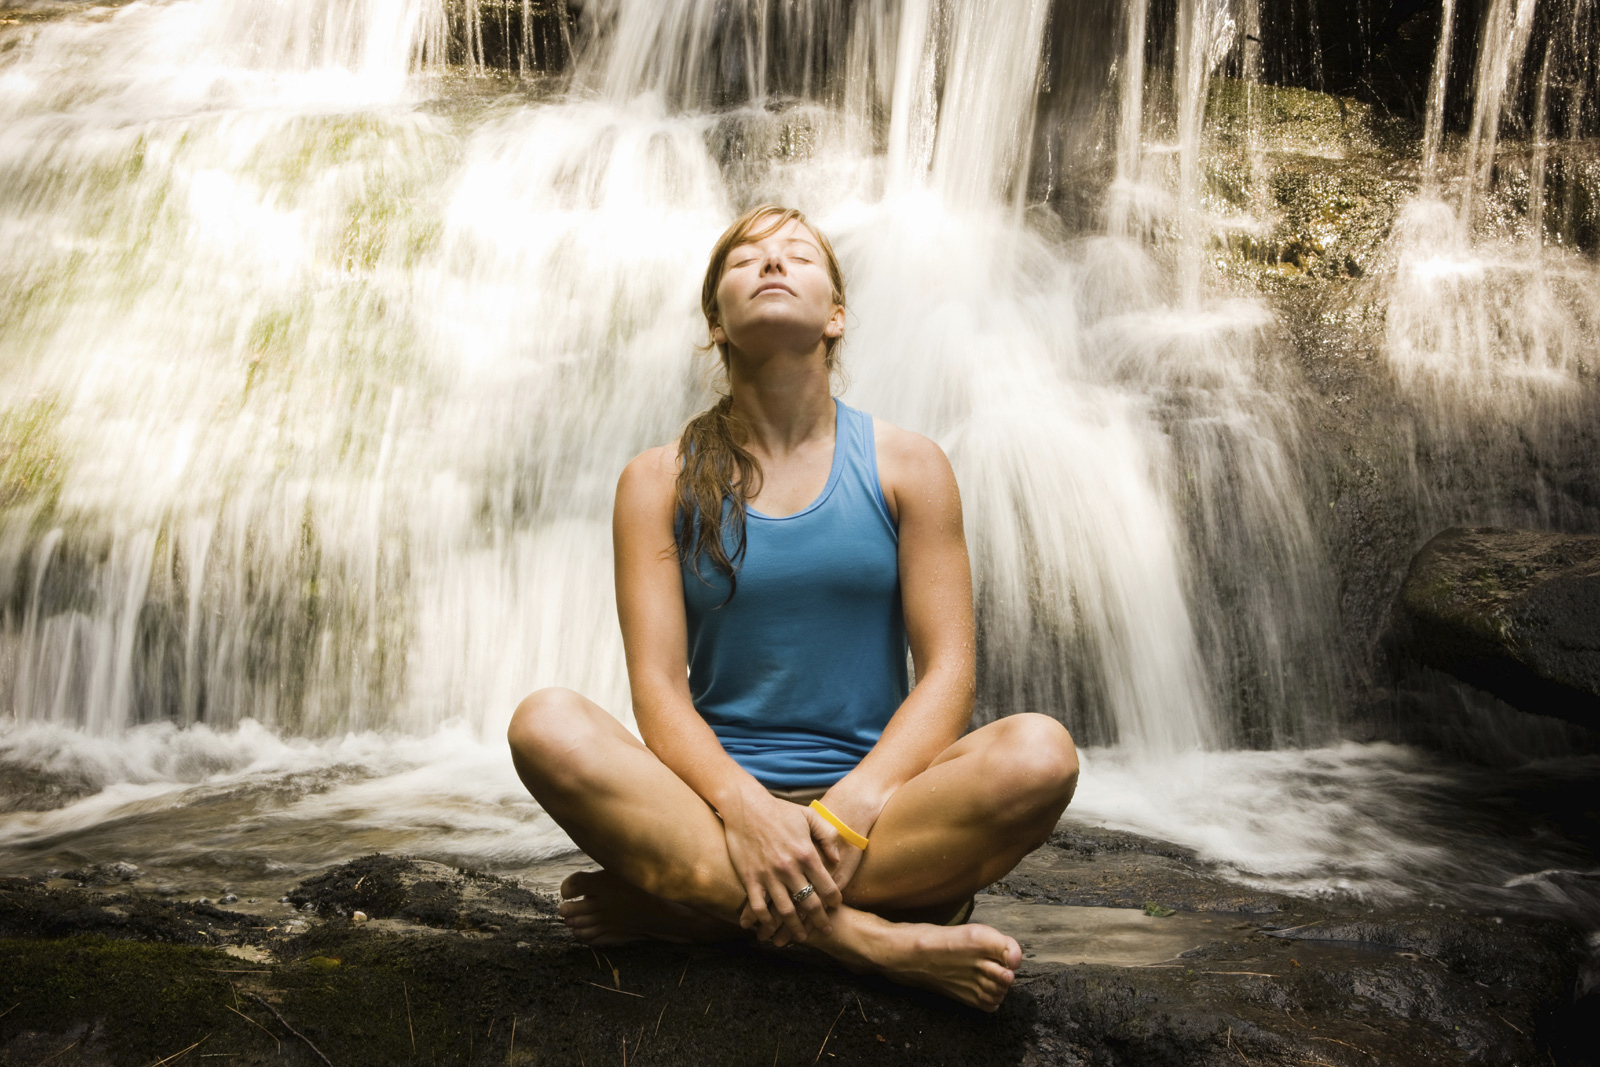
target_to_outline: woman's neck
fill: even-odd
[[[733,412],[747,429],[756,452],[774,456],[782,455],[818,438],[832,435],[835,418],[830,378],[823,359],[771,359],[753,367],[730,352],[729,373]]]

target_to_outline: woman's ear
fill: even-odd
[[[845,318],[846,312],[844,307],[836,304],[832,313],[824,328],[824,336],[828,338],[839,338],[843,336],[845,325]]]
[[[719,346],[726,345],[728,341],[726,333],[720,323],[715,320],[708,322],[710,338],[713,344]]]

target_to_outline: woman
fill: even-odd
[[[728,395],[690,422],[678,444],[643,452],[624,469],[616,495],[613,529],[618,606],[640,743],[602,708],[571,690],[541,689],[518,706],[508,733],[517,771],[537,801],[603,869],[574,874],[562,884],[561,916],[581,941],[596,944],[646,937],[693,941],[753,935],[776,946],[802,941],[844,962],[993,1011],[1007,993],[1022,955],[1017,941],[985,925],[962,925],[974,893],[1000,877],[1049,836],[1077,783],[1077,754],[1064,727],[1044,715],[1014,714],[967,734],[976,675],[971,580],[957,487],[950,464],[937,444],[837,403],[829,386],[845,321],[843,281],[830,245],[798,212],[766,205],[742,215],[715,245],[701,304],[727,376]],[[918,682],[907,686],[908,646]]]

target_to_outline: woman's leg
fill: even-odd
[[[746,895],[728,857],[721,822],[703,800],[598,705],[569,690],[540,690],[521,703],[507,732],[518,773],[545,811],[566,830],[578,846],[629,887],[686,907],[723,924],[735,924]],[[889,921],[847,905],[833,911],[831,934],[812,933],[806,942],[851,966],[939,992],[987,1010],[996,1008],[1010,986],[1022,953],[1012,938],[981,924],[952,928]],[[625,925],[626,919],[592,916],[595,925]],[[617,897],[613,904],[628,909],[649,903]]]
[[[535,800],[603,870],[577,872],[562,882],[560,914],[578,938],[588,944],[613,944],[647,937],[676,941],[725,940],[745,936],[736,923],[723,921],[674,901],[698,899],[718,886],[696,876],[707,868],[707,853],[725,852],[720,821],[702,799],[602,708],[571,690],[545,688],[527,697],[515,712],[508,733],[514,765]],[[732,900],[720,901],[716,911],[725,914]]]
[[[1039,714],[1019,714],[997,720],[963,737],[893,795],[872,830],[870,847],[844,893],[846,904],[892,914],[953,907],[1012,870],[1023,857],[1048,839],[1074,792],[1079,765],[1072,739],[1061,723]]]

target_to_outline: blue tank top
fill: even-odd
[[[688,630],[689,682],[692,701],[730,755],[765,786],[783,788],[829,786],[845,775],[865,756],[908,693],[907,646],[898,569],[898,537],[879,483],[872,418],[836,400],[836,440],[829,478],[817,499],[795,514],[776,518],[748,509],[745,555],[738,565],[737,593],[729,600],[729,580],[702,558],[698,577],[687,561],[682,568]],[[735,547],[730,529],[724,541],[730,556]]]

